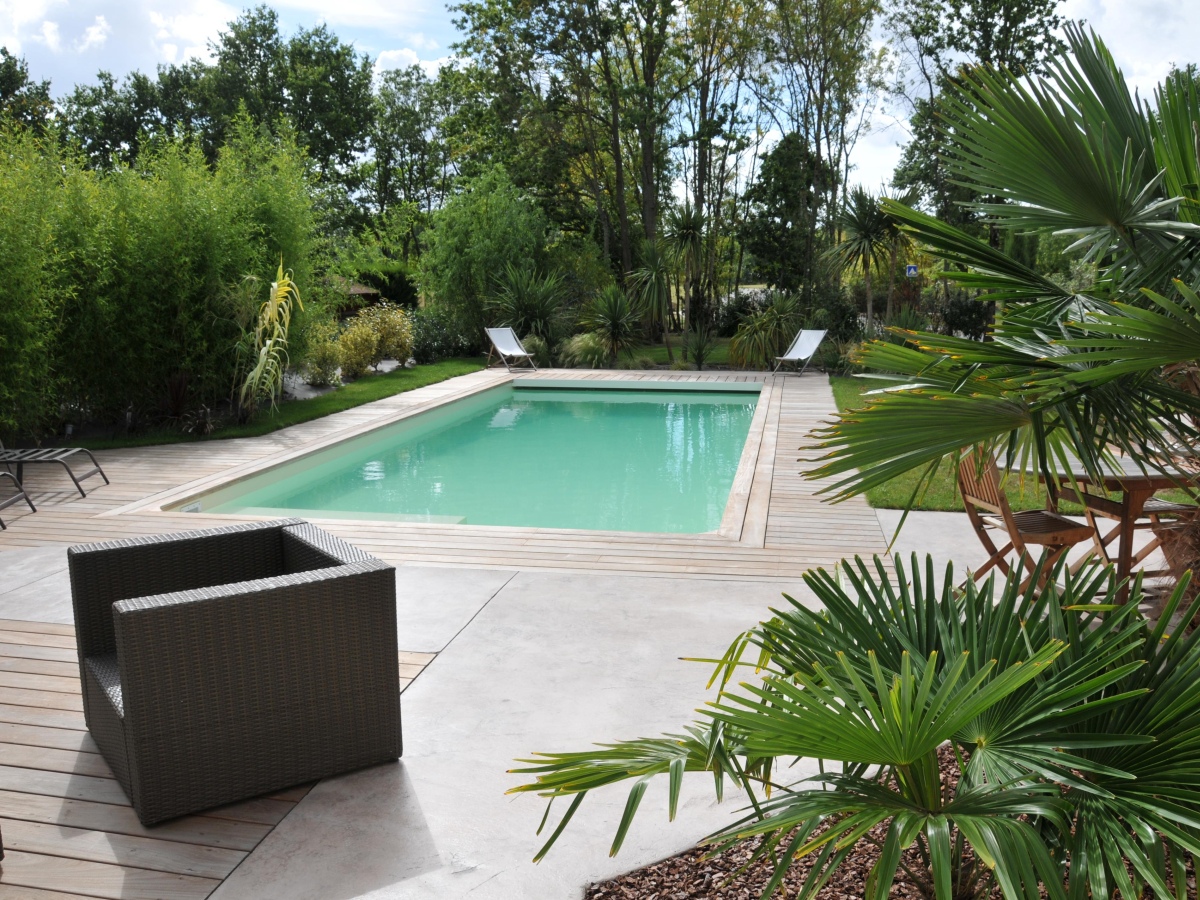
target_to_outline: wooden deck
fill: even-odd
[[[72,626],[0,619],[0,823],[6,856],[0,864],[0,899],[47,900],[85,897],[124,900],[201,900],[209,895],[310,790],[305,786],[172,821],[149,829],[139,823],[127,799],[85,728]],[[399,665],[402,686],[412,682],[434,655],[403,653]]]
[[[545,373],[546,377],[766,382],[764,420],[746,491],[744,514],[737,534],[673,535],[326,519],[312,521],[393,564],[473,566],[570,571],[593,570],[658,576],[773,580],[794,578],[814,566],[830,566],[846,556],[884,552],[886,541],[873,511],[860,499],[832,506],[815,496],[820,485],[802,477],[814,462],[799,450],[808,432],[836,410],[825,375],[771,377],[762,373],[623,373],[565,370]],[[3,515],[10,528],[0,534],[0,550],[76,543],[213,526],[246,518],[163,511],[153,507],[164,498],[181,496],[269,462],[282,461],[308,450],[510,379],[504,371],[491,370],[468,375],[257,438],[192,443],[110,451],[97,454],[113,484],[89,480],[87,498],[81,498],[55,466],[29,467],[26,482],[39,512],[10,507]]]

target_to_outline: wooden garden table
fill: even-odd
[[[1156,492],[1176,487],[1200,485],[1200,473],[1189,473],[1174,467],[1167,467],[1167,474],[1144,466],[1130,457],[1116,457],[1116,466],[1101,460],[1101,474],[1094,478],[1086,472],[1081,462],[1076,459],[1071,459],[1071,473],[1080,489],[1077,493],[1079,502],[1091,511],[1101,513],[1117,520],[1119,537],[1115,571],[1120,580],[1129,579],[1134,563],[1134,537],[1137,520],[1142,516],[1145,504]],[[1097,524],[1097,542],[1102,546],[1111,541],[1112,533],[1102,535]],[[1123,603],[1128,599],[1128,584],[1119,590],[1117,601]],[[1120,500],[1114,500],[1104,494],[1121,493]],[[1039,479],[1045,481],[1039,472]]]

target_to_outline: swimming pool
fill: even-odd
[[[586,389],[561,387],[547,381],[543,387],[502,386],[464,398],[281,465],[195,499],[179,508],[192,511],[600,530],[691,533],[715,531],[720,525],[754,414],[761,384],[689,391],[667,382],[647,389],[645,382]]]

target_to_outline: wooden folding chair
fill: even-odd
[[[971,524],[991,558],[971,575],[972,580],[978,580],[994,567],[1007,576],[1011,568],[1006,556],[1015,550],[1030,574],[1021,587],[1026,588],[1036,569],[1037,561],[1029,550],[1030,546],[1040,547],[1049,553],[1043,571],[1043,579],[1054,565],[1072,546],[1093,540],[1095,532],[1091,525],[1078,523],[1064,516],[1045,510],[1013,512],[1002,489],[995,459],[990,456],[980,465],[977,451],[971,451],[960,460],[958,471],[959,488]],[[1009,541],[1000,549],[992,539],[990,531],[1003,531]]]

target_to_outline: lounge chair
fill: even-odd
[[[4,509],[24,500],[29,506],[31,511],[36,512],[36,508],[25,491],[19,479],[9,471],[0,472],[0,478],[9,478],[13,483],[17,492],[11,497],[0,501],[0,509]],[[1,518],[0,521],[0,530],[6,530],[6,526]]]
[[[24,483],[24,465],[35,463],[56,463],[62,465],[82,496],[86,498],[86,493],[80,482],[97,473],[104,479],[105,484],[110,484],[109,480],[90,451],[84,448],[9,449],[5,449],[0,443],[0,464],[4,464],[10,474],[12,465],[16,466],[15,479],[20,483]],[[77,454],[86,454],[93,467],[77,476],[66,460]]]
[[[800,366],[798,374],[803,374],[815,355],[816,351],[827,333],[825,330],[801,330],[785,354],[776,358],[776,364],[773,371],[777,371],[785,362]]]
[[[510,364],[510,358],[515,363],[524,359],[534,371],[538,371],[531,354],[527,352],[511,327],[486,328],[485,331],[494,349],[488,353],[488,365],[490,365],[493,351],[497,354],[508,370],[512,370],[514,366]]]

